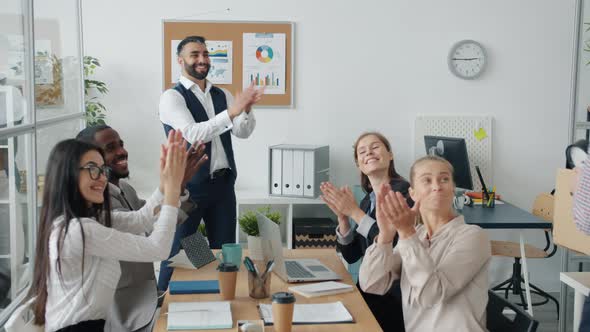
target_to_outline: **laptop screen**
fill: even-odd
[[[263,242],[264,255],[266,259],[274,259],[275,263],[275,270],[279,275],[286,276],[286,272],[283,254],[283,248],[281,240],[281,235],[279,226],[271,220],[259,212],[256,212],[258,226],[259,228],[260,236]]]

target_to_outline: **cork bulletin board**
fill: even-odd
[[[173,74],[174,66],[179,66],[172,43],[192,35],[204,36],[207,41],[231,41],[231,82],[228,81],[224,84],[214,82],[215,85],[226,89],[234,95],[244,89],[244,41],[247,34],[284,36],[285,44],[285,51],[282,55],[285,63],[285,70],[282,82],[284,86],[284,93],[280,92],[273,94],[266,93],[257,105],[279,107],[293,107],[293,62],[294,22],[255,22],[233,21],[189,21],[163,20],[163,77],[162,88],[165,90],[173,87],[176,79]],[[272,50],[264,53],[272,58]],[[272,78],[272,82],[278,82],[278,78]],[[267,87],[267,91],[271,90]]]

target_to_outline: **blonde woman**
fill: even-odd
[[[457,216],[452,207],[455,185],[453,181],[453,167],[449,162],[439,157],[427,156],[416,161],[410,171],[410,196],[417,203],[411,208],[407,205],[406,200],[400,193],[394,192],[385,184],[377,196],[377,220],[380,232],[373,245],[368,248],[360,270],[359,281],[363,290],[370,293],[382,294],[387,291],[395,280],[401,279],[402,303],[406,331],[486,331],[486,313],[488,281],[488,267],[491,255],[490,241],[481,227],[465,224],[463,216]],[[400,238],[394,250],[392,243],[396,233]],[[424,223],[416,226],[416,220],[419,215]]]

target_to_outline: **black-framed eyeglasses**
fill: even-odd
[[[108,181],[110,174],[111,170],[109,166],[104,165],[99,167],[100,166],[90,164],[79,168],[82,170],[83,169],[87,169],[92,180],[97,180],[100,178],[101,174],[104,174]]]

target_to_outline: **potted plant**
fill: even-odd
[[[247,234],[249,257],[254,260],[263,260],[264,256],[263,243],[260,237],[260,235],[255,211],[249,210],[244,213],[238,218],[238,222],[242,231]],[[281,216],[280,212],[271,210],[270,206],[267,206],[256,209],[261,213],[278,225],[280,222]]]
[[[87,126],[89,126],[105,124],[105,116],[106,108],[98,99],[96,92],[100,95],[104,95],[109,92],[105,83],[101,81],[90,79],[90,76],[94,75],[96,68],[101,66],[98,59],[90,56],[84,56],[84,69],[85,101],[85,109]]]

